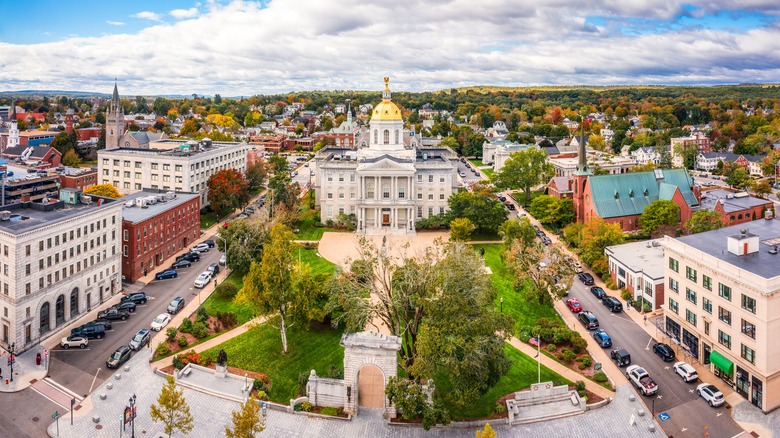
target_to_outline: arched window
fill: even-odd
[[[70,319],[72,319],[79,314],[79,299],[78,295],[79,291],[78,288],[74,288],[70,296],[70,311],[69,315]]]
[[[55,313],[55,326],[59,326],[64,323],[65,319],[64,315],[65,313],[65,300],[64,295],[59,295],[56,300]]]
[[[399,129],[398,131],[396,128],[394,137],[395,139],[395,143],[398,144],[399,142]]]
[[[743,219],[743,215],[742,214],[738,214],[737,217],[738,221],[739,220]]]
[[[383,133],[383,144],[389,144],[390,142],[390,131],[386,129]]]
[[[50,314],[50,306],[48,302],[45,302],[41,307],[39,316],[40,318],[39,330],[40,334],[44,334],[50,330],[50,320],[49,322]]]
[[[345,192],[343,188],[339,188],[338,193],[338,198],[340,199],[344,199],[345,196]]]
[[[378,130],[375,129],[374,132],[374,143],[377,144],[378,144]]]

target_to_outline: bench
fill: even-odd
[[[184,376],[188,376],[190,374],[191,370],[191,368],[187,367],[186,369],[182,371],[182,373]]]
[[[576,393],[572,393],[571,396],[571,401],[574,406],[578,406],[579,405],[579,401]]]

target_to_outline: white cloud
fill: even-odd
[[[125,24],[124,22],[108,20],[106,20],[106,23],[113,26],[124,26]]]
[[[143,11],[133,15],[133,17],[141,19],[144,19],[154,21],[161,21],[161,15],[150,11]]]
[[[176,9],[172,10],[169,14],[175,18],[179,19],[192,18],[196,17],[198,14],[198,9],[195,7],[188,9]]]
[[[547,0],[542,6],[528,7],[509,0],[421,0],[376,3],[359,0],[300,0],[296,1],[270,0],[266,5],[239,0],[228,3],[204,3],[197,18],[153,25],[136,33],[88,38],[73,37],[59,42],[29,45],[0,44],[0,89],[60,88],[110,92],[114,77],[119,77],[122,94],[200,94],[245,95],[319,89],[381,90],[383,76],[391,76],[393,90],[435,90],[468,85],[497,85],[516,86],[558,84],[576,85],[780,82],[780,25],[768,26],[735,33],[696,26],[670,32],[675,19],[685,13],[674,0],[659,0],[650,7],[643,0],[592,0],[585,9],[567,0]],[[711,0],[692,0],[694,7],[717,12]],[[621,23],[642,22],[642,32],[626,32]],[[143,11],[135,17],[162,21],[161,15]],[[605,17],[596,25],[590,24],[592,17]],[[63,59],[56,54],[65,52],[75,55]],[[761,0],[751,0],[755,8]]]

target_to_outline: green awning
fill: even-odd
[[[710,360],[716,367],[722,371],[727,374],[732,374],[734,366],[733,362],[732,362],[725,357],[716,351],[714,349],[710,354]]]

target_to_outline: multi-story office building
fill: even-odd
[[[2,344],[7,347],[14,342],[18,352],[26,350],[70,322],[121,291],[121,265],[120,236],[122,224],[122,203],[109,199],[85,196],[78,190],[62,189],[61,200],[44,203],[22,203],[0,207],[0,293]]]
[[[207,138],[201,141],[165,140],[150,143],[148,148],[134,148],[122,147],[98,151],[98,172],[101,184],[112,184],[121,192],[127,194],[139,191],[144,188],[159,189],[164,191],[193,192],[200,193],[202,206],[207,205],[207,183],[210,176],[223,169],[234,169],[244,173],[246,168],[248,145],[243,142],[213,142]]]
[[[123,219],[122,230],[122,273],[126,281],[133,282],[157,266],[164,264],[170,257],[189,245],[200,236],[200,196],[196,193],[166,192],[160,190],[146,189],[140,192],[121,198],[124,205],[122,212]]]
[[[780,343],[772,341],[772,336],[780,332],[780,255],[777,250],[780,243],[780,221],[767,219],[679,238],[665,237],[665,273],[667,278],[664,332],[679,344],[682,352],[712,369],[715,374],[749,401],[766,412],[780,407]]]

